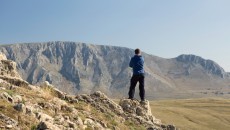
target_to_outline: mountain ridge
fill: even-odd
[[[207,60],[199,56],[198,56],[191,54],[185,55],[187,54],[183,54],[179,55],[177,58],[176,56],[177,61],[184,62],[188,63],[188,62],[192,63],[199,64],[203,67],[209,72],[213,74],[221,76],[223,79],[225,76],[229,76],[227,71],[226,73],[225,70],[219,65],[214,61],[207,59]]]
[[[0,46],[0,51],[6,54],[7,58],[17,62],[18,66],[17,67],[19,72],[23,79],[33,84],[37,84],[48,81],[61,90],[71,94],[80,93],[90,93],[99,90],[112,97],[119,97],[126,96],[129,86],[129,81],[133,72],[128,66],[130,58],[134,55],[133,49],[122,47],[89,44],[73,42],[45,42],[47,43],[17,44]],[[223,70],[219,65],[214,62],[210,62],[200,57],[191,55],[184,55],[169,59],[165,59],[157,56],[149,55],[143,52],[143,55],[145,59],[146,83],[147,97],[151,99],[154,98],[168,98],[172,97],[179,98],[187,98],[192,97],[195,95],[199,95],[196,97],[202,97],[207,95],[194,93],[194,91],[199,91],[199,93],[207,90],[205,89],[213,89],[213,91],[219,91],[219,88],[225,88],[228,92],[228,87],[229,82],[228,73]],[[212,95],[210,90],[210,95],[216,96],[218,95]]]

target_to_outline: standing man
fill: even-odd
[[[144,73],[144,59],[141,55],[141,53],[140,49],[135,49],[135,54],[131,59],[129,65],[133,70],[133,75],[131,79],[129,94],[129,99],[133,99],[134,98],[135,90],[135,88],[138,81],[139,83],[139,89],[140,93],[139,93],[141,100],[141,102],[144,102],[145,101],[145,97],[144,80],[145,76],[144,75],[145,71]]]

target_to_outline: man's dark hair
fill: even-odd
[[[138,48],[136,49],[135,50],[135,54],[140,54],[140,49]]]

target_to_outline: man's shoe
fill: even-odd
[[[141,99],[140,104],[145,105],[146,101],[147,100],[142,100]]]
[[[134,100],[134,98],[133,98],[129,98],[127,99]]]

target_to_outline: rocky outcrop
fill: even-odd
[[[12,84],[19,86],[25,86],[23,85],[27,86],[29,84],[21,78],[17,71],[16,64],[14,61],[8,60],[7,60],[5,55],[1,53],[0,54],[0,78],[4,80],[6,80]]]
[[[0,54],[0,70],[1,76],[7,76],[12,77],[19,78],[21,79],[20,75],[17,73],[16,64],[16,63],[10,60],[7,60],[5,55],[1,53]]]
[[[147,99],[145,102],[139,103],[139,101],[135,100],[125,99],[121,99],[123,100],[120,100],[119,104],[123,109],[125,112],[130,114],[131,115],[136,115],[135,119],[136,118],[144,118],[142,119],[138,119],[141,120],[145,119],[148,122],[149,121],[153,123],[154,124],[161,125],[161,121],[158,119],[157,119],[152,115],[151,110],[149,103],[149,102]]]
[[[89,95],[84,94],[82,95],[77,95],[76,97],[79,101],[83,101],[88,103],[95,107],[97,109],[104,113],[116,113],[117,116],[113,118],[121,121],[119,122],[129,121],[129,120],[135,124],[138,124],[143,125],[148,129],[159,130],[163,129],[168,130],[176,130],[176,127],[172,127],[172,125],[165,125],[161,123],[161,120],[157,119],[152,115],[151,110],[149,103],[150,102],[146,100],[145,102],[141,103],[139,101],[135,100],[126,99],[122,99],[119,101],[119,105],[114,102],[108,98],[105,94],[99,91]],[[167,128],[162,128],[165,127]]]
[[[89,103],[93,106],[94,106],[102,112],[113,112],[119,115],[122,115],[123,114],[123,110],[122,110],[121,106],[120,106],[113,101],[108,98],[105,94],[99,91],[98,91],[94,93],[89,95],[85,94],[79,95],[76,96],[76,99]]]

